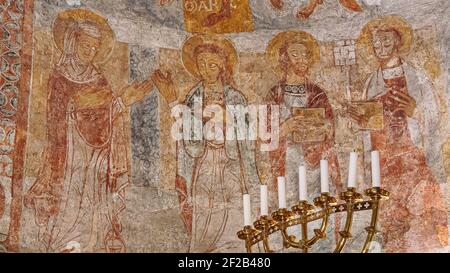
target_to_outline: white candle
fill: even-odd
[[[278,193],[279,207],[280,209],[285,208],[286,208],[286,189],[284,177],[278,177]]]
[[[322,160],[320,161],[320,165],[321,175],[320,173],[321,181],[321,192],[324,193],[328,193],[329,191],[329,182],[328,165],[328,161],[326,160]]]
[[[261,214],[263,216],[267,216],[268,214],[268,190],[267,185],[261,185],[260,190]]]
[[[245,194],[243,195],[244,213],[244,226],[250,226],[252,225],[251,220],[251,209],[250,196],[249,194]]]
[[[371,156],[372,183],[372,187],[381,187],[381,183],[380,166],[380,161],[379,152],[377,151],[372,151]]]
[[[305,166],[300,166],[299,169],[299,200],[302,201],[307,201],[307,191],[306,174],[306,170]]]
[[[351,152],[350,155],[349,165],[348,180],[348,188],[356,188],[357,172],[357,160],[358,156],[357,153],[353,152]]]

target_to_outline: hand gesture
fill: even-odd
[[[391,96],[389,98],[397,103],[396,111],[403,111],[410,117],[412,117],[417,106],[416,101],[406,93],[400,92],[394,90],[394,91],[391,92]]]
[[[176,92],[175,89],[171,74],[169,71],[165,76],[160,70],[156,70],[152,75],[152,79],[157,88],[159,92],[165,99],[169,104],[177,100]]]
[[[367,122],[367,118],[365,115],[364,111],[357,106],[350,104],[348,104],[347,107],[347,112],[354,121],[355,122],[360,125],[365,124],[363,123]]]
[[[281,124],[280,133],[282,138],[283,138],[291,134],[292,132],[297,131],[300,129],[300,124],[299,126],[298,122],[300,119],[300,117],[296,116],[289,118],[286,120]]]
[[[153,85],[153,81],[149,78],[141,83],[135,82],[123,88],[120,93],[120,97],[122,98],[123,103],[127,106],[129,106],[143,99],[147,94],[151,92]]]
[[[323,4],[323,0],[309,0],[309,3],[305,6],[300,9],[297,13],[297,18],[301,20],[305,20],[309,18],[315,10],[319,4],[320,5]]]

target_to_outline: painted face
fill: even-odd
[[[397,52],[398,42],[398,37],[394,31],[374,31],[372,35],[372,42],[374,51],[377,58],[381,60],[385,60],[389,59],[394,56]]]
[[[98,50],[100,46],[100,39],[92,37],[83,33],[81,33],[77,38],[77,43],[76,52],[78,57],[83,63],[87,64],[91,63],[97,54]]]
[[[207,83],[214,83],[218,81],[220,73],[221,73],[221,67],[222,61],[219,55],[214,53],[204,52],[205,53],[200,53],[197,57],[197,63],[198,69],[203,81]]]
[[[308,71],[310,64],[310,53],[306,46],[302,44],[296,43],[297,44],[292,44],[288,47],[287,52],[292,68],[294,69],[297,74],[304,74]]]

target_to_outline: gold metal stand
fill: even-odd
[[[340,238],[333,253],[340,253],[344,248],[348,240],[352,237],[351,232],[354,212],[359,211],[371,210],[372,212],[370,227],[365,228],[368,234],[362,250],[363,253],[367,253],[375,234],[380,202],[389,198],[389,192],[379,188],[371,188],[364,191],[371,200],[364,200],[362,194],[358,193],[355,188],[349,188],[348,190],[340,194],[340,198],[345,203],[338,204],[336,198],[327,193],[323,193],[318,197],[314,199],[314,205],[310,204],[306,201],[301,201],[290,210],[286,209],[280,209],[272,213],[271,217],[267,216],[261,216],[254,224],[254,228],[250,226],[245,226],[243,230],[239,231],[237,234],[239,238],[245,241],[246,248],[248,253],[252,253],[252,246],[261,242],[263,243],[264,251],[268,253],[273,252],[270,247],[269,242],[269,237],[279,231],[283,239],[283,243],[286,248],[293,248],[302,250],[306,254],[310,248],[319,241],[326,238],[326,232],[329,222],[329,218],[332,214],[337,213],[346,212],[346,219],[344,230],[339,232]],[[308,223],[313,222],[318,220],[322,220],[320,228],[313,231],[315,235],[311,238],[308,238]],[[299,225],[301,228],[301,239],[297,239],[295,235],[289,235],[287,228]]]

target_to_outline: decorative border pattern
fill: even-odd
[[[19,251],[19,231],[22,205],[23,176],[27,126],[28,100],[30,88],[32,53],[32,26],[33,0],[0,0],[0,181],[4,188],[9,187],[11,194],[11,201],[8,207],[4,199],[2,205],[9,210],[9,225],[7,237],[2,243],[8,251],[14,252]]]

